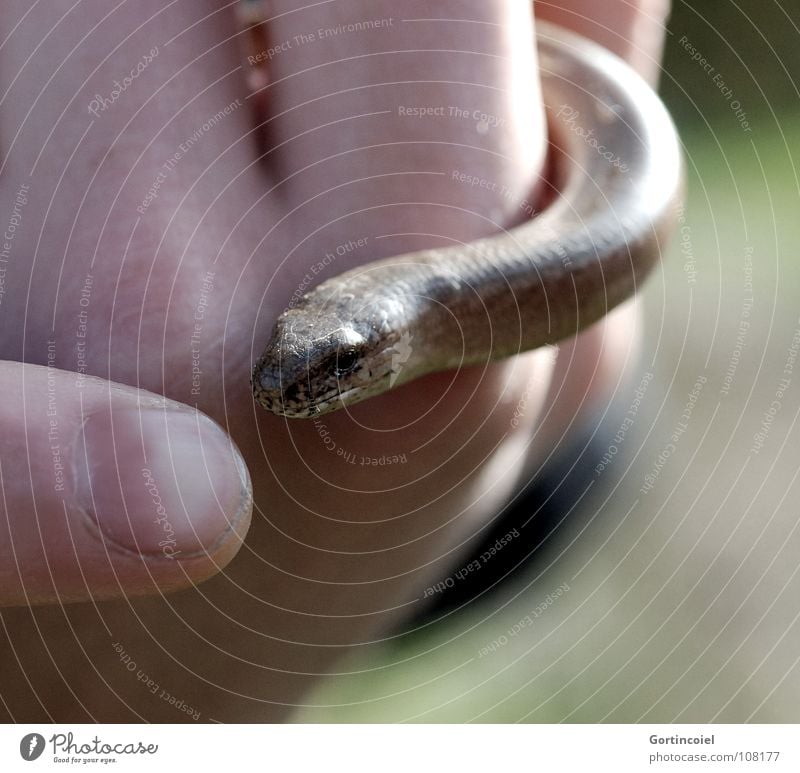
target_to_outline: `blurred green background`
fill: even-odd
[[[800,722],[800,487],[798,483],[800,387],[800,265],[795,255],[800,237],[800,185],[795,161],[800,135],[800,4],[765,0],[702,2],[675,2],[668,39],[661,90],[682,132],[689,176],[689,195],[680,229],[660,272],[647,284],[644,353],[631,384],[616,396],[617,412],[605,419],[605,447],[611,442],[643,376],[653,373],[635,420],[608,469],[594,476],[578,516],[548,541],[548,546],[490,597],[416,625],[350,658],[311,697],[296,721],[685,722]],[[708,75],[681,42],[684,36],[715,69]],[[658,471],[651,491],[641,493],[647,475]],[[675,447],[668,459],[658,460],[670,443]],[[671,438],[684,420],[686,427],[673,444]]]

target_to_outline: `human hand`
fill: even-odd
[[[66,484],[86,487],[81,426],[93,412],[104,449],[88,497],[56,490],[46,436],[48,372],[9,362],[4,454],[21,494],[6,505],[13,528],[7,546],[32,545],[22,584],[7,570],[7,603],[121,596],[120,602],[10,612],[6,648],[30,643],[16,672],[8,651],[8,683],[17,718],[179,720],[173,705],[147,690],[120,665],[119,645],[152,680],[209,719],[256,719],[280,716],[346,647],[369,641],[396,622],[513,492],[537,426],[545,437],[539,406],[550,406],[549,416],[574,414],[590,389],[599,400],[630,338],[597,327],[575,345],[579,364],[554,366],[540,352],[483,370],[429,378],[324,421],[289,424],[254,407],[246,377],[273,320],[327,254],[335,256],[313,280],[363,261],[449,239],[470,240],[519,217],[519,205],[533,189],[544,155],[543,123],[536,96],[529,20],[522,4],[461,3],[447,13],[499,24],[421,23],[393,35],[391,49],[459,49],[487,54],[386,54],[378,33],[303,42],[302,35],[358,19],[391,18],[397,7],[384,3],[323,9],[287,14],[270,23],[270,42],[290,47],[272,58],[264,135],[255,135],[231,8],[208,0],[185,7],[148,1],[109,13],[101,3],[84,3],[79,19],[60,1],[30,12],[3,47],[4,88],[17,109],[4,113],[3,211],[12,212],[19,181],[34,170],[3,298],[2,354],[10,360],[46,364],[54,340],[52,364],[69,372],[84,363],[87,372],[137,389],[92,381],[79,387],[74,374],[57,372],[59,434],[75,474]],[[467,105],[506,121],[476,144],[474,124],[450,119],[429,124],[380,114],[412,100],[420,104]],[[197,588],[192,585],[230,560],[247,528],[250,500],[235,452],[216,426],[190,411],[161,403],[138,388],[196,406],[224,426],[244,454],[256,491],[256,516],[243,550],[221,575]],[[511,195],[499,202],[429,172],[453,168],[504,184]],[[150,470],[174,532],[166,556],[149,481],[141,471]],[[155,42],[159,51],[116,99],[108,83],[137,69]],[[14,2],[3,20],[7,36],[29,7]],[[141,547],[146,534],[161,551],[145,558],[116,546]],[[68,674],[88,657],[92,673],[76,688]],[[41,53],[23,66],[43,30],[52,30]],[[422,3],[408,3],[403,18],[430,16]],[[524,394],[528,407],[522,422],[510,423]],[[111,411],[120,424],[109,441],[106,415]],[[85,321],[81,315],[87,275],[92,275]],[[56,558],[71,568],[49,577]],[[542,456],[548,445],[539,439],[530,454]],[[160,593],[191,585],[183,594],[162,597]],[[87,350],[76,348],[83,323]],[[528,102],[513,99],[528,87]],[[259,160],[258,147],[275,148]]]

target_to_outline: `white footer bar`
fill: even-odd
[[[201,771],[217,769],[225,773],[241,770],[368,773],[443,773],[447,771],[612,771],[616,773],[631,771],[800,771],[800,732],[792,725],[406,725],[74,725],[7,725],[0,727],[0,771],[26,771],[80,768],[155,771],[185,770],[194,765]]]

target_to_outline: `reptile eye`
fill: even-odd
[[[359,355],[356,349],[343,349],[338,352],[336,366],[335,370],[338,378],[349,373],[354,369],[359,359]]]

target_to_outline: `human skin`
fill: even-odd
[[[82,3],[79,15],[61,0],[33,5],[12,0],[0,20],[0,91],[11,108],[0,111],[4,164],[0,178],[0,212],[12,214],[22,182],[29,186],[0,304],[0,377],[4,386],[0,459],[7,530],[0,533],[0,597],[5,603],[0,655],[5,718],[20,721],[179,721],[193,717],[161,694],[175,696],[208,721],[280,720],[339,656],[357,646],[365,653],[413,609],[424,588],[447,569],[517,487],[522,470],[540,463],[569,428],[608,400],[633,349],[631,306],[561,348],[557,362],[541,351],[488,367],[429,377],[319,422],[290,422],[265,414],[252,401],[246,376],[276,317],[327,252],[335,256],[314,281],[363,261],[426,246],[474,239],[519,220],[522,201],[535,195],[546,149],[528,7],[523,2],[438,2],[435,22],[394,22],[390,28],[307,41],[299,35],[353,21],[401,16],[395,2],[336,2],[303,11],[301,2],[273,3],[268,46],[294,41],[270,61],[271,88],[249,101],[233,13],[219,1],[126,3],[113,12],[98,0]],[[650,29],[632,4],[603,3],[602,24],[619,32],[607,41],[642,66],[645,49],[657,57],[659,8]],[[399,117],[398,105],[458,105],[502,119],[503,125],[480,134],[470,117]],[[133,85],[103,110],[87,111],[95,94],[109,98],[113,80],[131,72],[155,44],[160,48]],[[211,116],[234,106],[169,168],[155,198],[144,201],[165,163]],[[457,169],[507,188],[504,198],[453,182],[446,172]],[[68,470],[60,490],[53,462],[49,395],[55,395],[59,452]],[[599,36],[597,25],[560,3],[560,21]],[[225,429],[241,452],[241,458],[218,426],[154,395],[194,406]],[[404,2],[402,18],[429,18],[431,3]],[[364,466],[360,458],[401,458],[389,466]],[[93,379],[80,386],[72,371],[83,364]],[[170,518],[155,522],[155,490]],[[523,395],[528,408],[514,427],[511,420]]]

